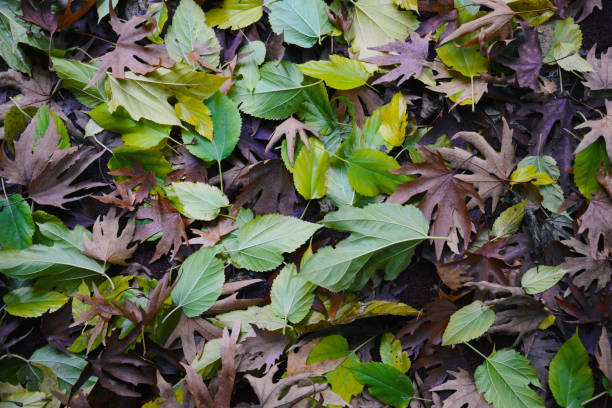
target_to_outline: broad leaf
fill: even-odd
[[[329,154],[320,141],[314,138],[310,138],[310,149],[303,147],[300,151],[294,165],[293,172],[295,188],[306,200],[322,198],[326,193],[326,175],[329,165]]]
[[[414,388],[410,378],[394,367],[383,363],[372,362],[368,363],[363,363],[353,369],[354,374],[358,381],[363,384],[368,386],[368,391],[376,398],[380,401],[393,407],[400,408],[407,408],[414,394]]]
[[[213,122],[210,115],[211,113],[207,106],[200,100],[192,97],[181,97],[174,107],[177,116],[182,120],[194,126],[197,132],[211,142],[213,138]]]
[[[406,130],[408,117],[407,110],[407,105],[401,92],[397,92],[393,97],[389,103],[380,108],[381,112],[381,118],[382,122],[378,130],[379,133],[389,146],[397,147],[402,145],[406,136]]]
[[[282,269],[274,280],[270,293],[271,305],[272,310],[280,317],[292,323],[296,324],[303,320],[309,311],[314,300],[314,293],[315,285],[304,280],[298,273],[294,264],[288,264]]]
[[[591,65],[578,54],[582,44],[582,33],[579,26],[575,22],[571,16],[563,20],[559,20],[555,21],[552,43],[544,59],[547,63],[552,64],[556,63],[562,68],[567,71],[588,72],[593,71]]]
[[[597,177],[602,166],[606,172],[610,172],[610,158],[607,153],[606,148],[606,144],[601,138],[590,144],[586,148],[575,155],[574,168],[574,181],[579,190],[585,197],[590,198],[599,190],[599,183]]]
[[[208,221],[215,219],[223,207],[229,206],[229,200],[218,188],[205,183],[183,182],[176,182],[167,188],[168,196],[178,210],[187,217],[192,219]]]
[[[502,238],[509,237],[517,232],[524,218],[526,201],[521,201],[521,202],[510,207],[503,211],[494,222],[491,232],[497,238]]]
[[[381,339],[379,350],[382,362],[396,368],[404,374],[410,369],[411,363],[409,358],[406,352],[402,350],[402,346],[399,340],[395,340],[393,333],[384,333]]]
[[[224,274],[224,266],[222,261],[216,257],[217,252],[217,248],[202,248],[188,257],[183,263],[179,271],[179,279],[171,294],[173,302],[177,307],[181,307],[185,316],[192,317],[198,316],[211,307],[215,302],[221,293],[225,277]]]
[[[6,200],[0,200],[0,244],[3,248],[12,249],[22,249],[31,245],[34,232],[34,221],[33,223],[30,207],[20,194],[13,194]]]
[[[81,373],[87,364],[86,360],[76,355],[59,352],[48,345],[34,351],[30,359],[31,362],[38,363],[50,368],[58,378],[60,386],[65,389],[75,384]],[[84,386],[93,385],[93,382],[89,382]]]
[[[472,303],[460,309],[452,314],[449,322],[444,332],[442,340],[442,345],[451,345],[470,341],[483,335],[491,326],[495,319],[495,315],[494,311],[480,301],[477,300]]]
[[[559,267],[539,265],[534,267],[533,267],[526,271],[521,280],[521,285],[527,294],[535,294],[543,292],[547,290],[556,284],[568,271]]]
[[[255,88],[260,78],[259,67],[265,60],[266,52],[266,45],[260,41],[252,41],[241,47],[238,51],[239,60],[237,61],[235,74],[242,77],[243,81],[241,82],[251,93]]]
[[[368,66],[364,63],[337,55],[330,55],[329,61],[309,61],[303,64],[298,65],[299,68],[305,75],[322,80],[331,88],[345,90],[356,88],[364,85],[372,74]]]
[[[48,312],[56,311],[68,301],[68,297],[58,292],[32,288],[33,287],[21,287],[10,292],[3,296],[3,300],[6,306],[7,312],[15,316],[24,317],[38,317]]]
[[[452,70],[457,71],[466,77],[471,78],[477,77],[484,72],[488,72],[489,64],[488,59],[482,56],[479,51],[477,46],[458,46],[453,43],[448,43],[438,48],[437,52],[442,62]]]
[[[57,74],[62,80],[62,86],[72,92],[77,99],[86,106],[93,108],[100,104],[107,102],[108,98],[105,91],[104,84],[104,79],[97,80],[92,86],[85,89],[86,85],[91,81],[97,70],[95,66],[77,61],[63,58],[58,58],[54,57],[52,60],[54,69]]]
[[[593,375],[589,363],[589,356],[585,348],[581,342],[577,332],[569,340],[564,343],[550,363],[549,386],[557,403],[562,407],[578,407],[583,406],[583,403],[592,397],[594,390],[594,384]]]
[[[325,11],[326,3],[322,0],[281,0],[272,3],[268,6],[270,10],[270,23],[274,32],[279,35],[284,34],[284,41],[290,44],[294,44],[304,48],[311,48],[316,42],[320,42],[321,37],[332,31],[333,27],[329,21]]]
[[[262,17],[263,11],[262,1],[258,0],[224,0],[221,8],[216,8],[209,11],[206,16],[207,22],[212,26],[221,29],[228,29],[237,30],[248,26],[256,22]]]
[[[382,193],[391,194],[397,187],[408,179],[404,176],[399,174],[393,174],[388,170],[394,170],[400,167],[395,159],[377,150],[371,149],[359,149],[353,153],[349,159],[348,171],[347,175],[350,183],[357,193],[367,196],[375,196]]]

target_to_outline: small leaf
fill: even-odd
[[[386,364],[390,365],[405,373],[410,369],[411,363],[407,353],[402,350],[402,346],[399,340],[394,340],[394,335],[391,333],[384,333],[381,339],[380,350],[381,361]]]
[[[382,152],[372,149],[359,149],[352,154],[349,160],[348,173],[348,178],[351,185],[357,193],[371,197],[382,193],[391,194],[397,187],[400,184],[407,181],[407,177],[389,172],[389,170],[396,169],[400,167],[396,160]]]
[[[24,317],[38,317],[48,312],[56,311],[68,301],[68,297],[58,292],[42,290],[29,287],[21,287],[6,294],[3,298],[7,312],[15,316]]]
[[[369,363],[363,363],[353,369],[355,376],[359,382],[369,387],[369,392],[380,401],[393,407],[402,408],[407,408],[414,394],[414,388],[410,378],[394,367],[383,363],[371,362]]]
[[[582,194],[589,199],[598,191],[600,187],[597,178],[601,168],[606,172],[610,172],[610,158],[607,153],[606,148],[606,144],[602,138],[598,138],[595,142],[590,144],[586,148],[575,155],[574,168],[574,182]]]
[[[7,200],[0,200],[0,244],[3,248],[20,249],[26,248],[32,244],[32,240],[34,233],[34,221],[33,223],[30,207],[20,194],[12,194]]]
[[[229,205],[229,199],[216,187],[205,183],[197,182],[176,182],[166,189],[168,197],[179,211],[188,218],[207,221],[214,220],[218,215],[221,209]]]
[[[513,171],[510,177],[510,181],[512,185],[520,183],[531,183],[538,186],[544,186],[549,185],[554,183],[554,180],[547,174],[542,172],[538,172],[535,166],[531,165],[526,166],[517,168],[515,171]]]
[[[296,324],[303,320],[310,310],[314,299],[314,290],[316,286],[302,279],[298,273],[294,264],[287,264],[280,272],[274,280],[270,293],[271,305],[272,310],[280,317],[292,323]]]
[[[402,145],[406,136],[407,118],[408,120],[407,109],[407,105],[401,92],[397,92],[388,104],[380,108],[382,111],[381,117],[382,121],[379,131],[385,141],[391,146],[397,147]]]
[[[563,69],[567,71],[589,72],[593,71],[593,67],[584,59],[578,54],[582,44],[582,33],[579,26],[575,23],[573,17],[569,17],[563,20],[559,20],[555,21],[552,43],[547,54],[543,59],[549,64],[557,64]]]
[[[543,292],[549,289],[557,283],[567,272],[567,270],[553,266],[546,266],[538,265],[527,270],[523,276],[521,281],[521,285],[527,294],[535,294]]]
[[[210,110],[203,102],[198,99],[191,97],[180,97],[174,107],[177,115],[180,119],[194,126],[196,131],[210,141],[213,141],[213,123]]]
[[[325,149],[323,145],[318,139],[310,138],[310,149],[305,147],[300,150],[293,169],[294,183],[297,190],[306,200],[322,198],[326,193],[326,175],[329,165],[329,154]]]
[[[330,87],[335,89],[346,90],[356,88],[364,85],[372,74],[368,66],[362,62],[337,55],[330,55],[329,61],[309,61],[303,64],[297,66],[305,75],[322,80]]]
[[[594,384],[593,375],[589,363],[589,357],[576,332],[568,341],[564,343],[550,363],[549,386],[557,403],[562,407],[578,407],[591,398],[594,391]]]
[[[489,329],[495,320],[495,312],[486,306],[480,301],[476,300],[471,304],[460,309],[452,315],[443,335],[442,345],[451,345],[466,342],[479,337]]]
[[[495,238],[503,238],[511,236],[517,232],[524,218],[526,200],[521,202],[512,206],[503,211],[495,221],[492,228],[492,232]]]

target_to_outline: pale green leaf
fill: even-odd
[[[577,332],[562,345],[550,364],[549,379],[549,386],[557,403],[562,407],[578,407],[583,406],[583,403],[592,397],[594,390],[594,385],[593,374],[589,364],[589,357],[585,348],[581,342]]]
[[[179,270],[179,277],[178,282],[172,291],[171,295],[173,302],[177,307],[181,307],[185,316],[192,317],[198,316],[211,307],[220,296],[225,278],[224,273],[224,266],[222,261],[216,257],[217,248],[205,247],[192,254],[184,261]]]
[[[14,316],[25,317],[38,317],[48,312],[56,311],[68,301],[68,297],[59,292],[42,290],[29,287],[21,287],[10,292],[3,296],[3,300],[6,306],[6,311]]]
[[[201,100],[191,97],[181,97],[174,106],[177,116],[182,120],[194,126],[196,131],[202,136],[211,142],[213,139],[213,123],[210,110]]]
[[[545,173],[550,176],[553,180],[557,180],[560,175],[560,171],[557,165],[556,161],[553,157],[545,155],[540,155],[536,156],[528,156],[524,158],[518,163],[517,168],[519,168],[527,166],[531,166],[535,167],[537,172]]]
[[[339,133],[338,119],[335,111],[331,105],[325,84],[312,79],[306,78],[304,81],[304,89],[303,87],[304,100],[296,112],[299,118],[303,120],[305,124],[312,127],[318,131],[321,135],[330,137],[325,138],[325,142],[327,150],[334,153],[336,149],[330,149],[328,143],[335,139],[330,136],[335,131]]]
[[[309,138],[311,149],[302,148],[296,159],[293,169],[294,183],[297,190],[306,200],[322,198],[326,192],[326,173],[329,166],[329,154],[325,149],[322,142],[315,138]]]
[[[325,11],[326,3],[322,0],[280,0],[269,5],[270,13],[269,20],[273,31],[278,35],[284,34],[284,41],[289,44],[294,44],[304,48],[309,48],[321,40],[321,37],[332,31],[333,27],[330,22]]]
[[[402,346],[399,340],[394,341],[394,337],[393,333],[384,333],[381,339],[379,351],[383,363],[393,366],[403,373],[405,373],[410,369],[411,363],[407,353],[402,350]]]
[[[354,374],[357,380],[361,383],[368,386],[368,391],[376,398],[380,401],[393,407],[400,408],[407,408],[414,394],[414,388],[410,378],[394,367],[383,363],[372,362],[368,363],[363,363],[353,369]]]
[[[579,190],[586,198],[590,199],[600,188],[597,177],[602,167],[606,172],[610,172],[610,158],[607,153],[605,143],[603,139],[599,138],[596,142],[589,145],[575,155],[574,168],[574,181]]]
[[[212,26],[223,30],[228,29],[237,30],[248,26],[258,21],[262,17],[263,11],[262,0],[224,0],[221,8],[216,8],[209,11],[206,16],[208,23]]]
[[[286,328],[287,324],[285,320],[277,316],[269,305],[264,306],[252,306],[245,310],[238,310],[217,315],[209,320],[221,327],[225,327],[231,329],[236,321],[241,321],[241,332],[245,333],[252,329],[250,325],[256,325],[261,328],[264,328],[271,331],[274,331]]]
[[[32,244],[32,238],[34,234],[34,221],[33,223],[30,207],[20,194],[14,194],[8,197],[8,201],[0,199],[0,244],[3,248],[18,249],[26,248]]]
[[[292,323],[296,324],[303,320],[311,308],[314,298],[313,292],[316,286],[302,279],[298,273],[294,264],[288,264],[282,269],[274,280],[270,293],[271,305],[272,310],[280,317]]]
[[[486,306],[480,301],[477,300],[469,305],[463,307],[451,315],[449,322],[443,334],[442,345],[451,345],[469,341],[479,337],[489,329],[495,320],[495,312]]]
[[[578,54],[582,44],[582,33],[579,26],[575,23],[573,17],[569,17],[565,19],[555,21],[551,46],[543,60],[550,64],[556,63],[563,69],[567,71],[588,72],[594,71],[592,66],[583,58]]]
[[[31,76],[31,63],[29,58],[18,44],[24,42],[24,37],[27,37],[27,29],[23,21],[16,15],[16,3],[5,2],[0,5],[0,56],[7,64],[11,68],[27,74]]]
[[[351,185],[357,193],[367,196],[375,196],[382,193],[391,194],[398,185],[408,180],[406,176],[394,174],[389,171],[400,167],[396,160],[392,157],[380,151],[372,149],[359,149],[353,153],[349,159],[348,172],[348,178]]]
[[[335,89],[346,90],[356,88],[365,84],[372,74],[365,63],[337,55],[330,55],[329,61],[309,61],[303,64],[298,65],[299,68],[305,75],[322,80],[330,87]]]
[[[264,43],[260,41],[252,41],[238,49],[237,53],[239,57],[238,61],[237,61],[235,74],[238,76],[242,76],[243,81],[241,82],[251,93],[255,88],[260,78],[259,71],[259,66],[264,62],[266,54],[266,47]]]
[[[167,189],[168,197],[182,214],[191,219],[208,221],[213,220],[218,216],[221,208],[229,206],[229,200],[219,188],[202,182],[175,182]]]
[[[555,285],[568,271],[558,267],[552,266],[539,265],[534,267],[533,267],[526,271],[521,280],[521,285],[527,294],[535,294],[543,292]]]
[[[69,59],[52,57],[52,60],[54,69],[56,73],[62,80],[62,87],[73,93],[77,100],[90,108],[93,108],[100,104],[105,103],[108,99],[104,85],[104,79],[102,78],[86,89],[84,89],[91,80],[97,71],[97,67],[92,65]]]
[[[29,359],[32,362],[44,365],[52,370],[58,378],[60,385],[64,385],[62,388],[68,389],[75,384],[84,368],[87,364],[86,360],[74,354],[62,353],[47,345],[36,350]],[[88,382],[93,385],[92,381]]]
[[[493,235],[497,238],[503,238],[508,237],[517,232],[524,218],[526,200],[521,202],[510,207],[503,211],[494,222],[492,229]]]
[[[43,392],[35,391],[24,391],[22,392],[17,392],[7,395],[5,401],[0,401],[0,408],[13,408],[17,406],[27,408],[43,408],[47,407],[48,398],[48,394]]]

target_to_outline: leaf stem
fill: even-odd
[[[608,392],[609,391],[604,391],[587,400],[582,403],[582,406],[584,406],[589,403],[594,401],[602,396],[606,395]]]
[[[304,219],[303,218],[305,215],[310,203],[312,200],[311,198],[307,203],[300,217],[300,219]]]
[[[376,335],[369,338],[365,341],[357,346],[357,347],[352,350],[350,351],[354,353],[356,352],[370,342],[378,336]]]
[[[219,177],[220,189],[224,194],[223,178],[221,162],[220,160],[217,160],[218,165]]]
[[[468,342],[464,342],[463,344],[464,344],[474,351],[475,352],[486,360],[490,359],[482,353],[473,346]]]

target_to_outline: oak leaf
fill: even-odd
[[[298,134],[300,139],[309,151],[311,147],[306,132],[307,131],[323,141],[323,139],[316,130],[291,116],[276,127],[265,149],[266,154],[270,151],[271,147],[280,140],[284,136],[286,137],[287,145],[287,153],[289,160],[292,165],[294,164],[294,157],[297,138]]]
[[[145,171],[141,164],[137,163],[133,163],[134,168],[125,168],[111,171],[107,174],[117,177],[128,177],[129,179],[120,183],[115,182],[116,190],[111,193],[100,196],[91,196],[102,202],[133,211],[135,206],[143,202],[149,195],[150,190],[156,185],[155,175],[152,171]]]
[[[581,255],[580,257],[566,257],[563,263],[558,267],[568,271],[575,285],[586,290],[594,283],[596,283],[595,290],[600,291],[606,288],[612,276],[612,266],[609,261],[609,258],[612,254],[612,248],[605,248],[601,251],[597,251],[597,245],[594,244],[588,245],[574,238],[568,240],[560,241],[565,245],[570,248],[575,252]],[[592,250],[595,245],[595,251]]]
[[[303,345],[302,344],[297,352],[294,347],[288,354],[287,365],[287,376],[289,377],[301,375],[306,375],[310,377],[321,376],[333,370],[343,362],[348,356],[344,356],[333,360],[328,359],[314,363],[308,364],[307,363],[308,358],[315,347],[323,338],[317,338]]]
[[[474,408],[489,408],[490,406],[484,399],[482,395],[478,392],[475,385],[473,376],[468,372],[461,368],[458,368],[458,371],[449,371],[447,372],[455,378],[444,383],[429,390],[435,392],[454,391],[454,393],[447,397],[443,402],[440,408],[455,408],[459,407]]]
[[[104,218],[98,217],[93,227],[93,234],[91,240],[84,232],[83,237],[85,249],[84,254],[93,258],[109,263],[121,265],[127,265],[126,260],[130,258],[136,249],[136,246],[128,248],[133,238],[135,230],[135,221],[132,217],[119,236],[119,218],[116,213],[116,209],[112,208]]]
[[[252,330],[247,333],[237,347],[237,354],[239,358],[237,371],[244,371],[257,370],[265,365],[264,372],[268,372],[282,354],[285,348],[290,342],[289,338],[280,333],[263,329],[253,325]]]
[[[586,81],[582,82],[584,86],[589,88],[591,91],[612,89],[612,47],[607,49],[607,51],[601,53],[599,62],[595,56],[596,48],[595,44],[588,53],[586,58],[588,63],[593,67],[593,71],[584,73]]]
[[[387,201],[395,203],[404,203],[414,196],[421,193],[426,193],[418,206],[427,219],[434,220],[431,232],[432,236],[445,237],[450,236],[449,248],[458,253],[459,235],[463,238],[465,249],[469,243],[472,222],[467,210],[466,201],[468,197],[472,197],[484,213],[484,203],[472,184],[461,179],[447,168],[440,154],[421,147],[419,150],[425,158],[425,163],[409,163],[396,170],[390,170],[395,174],[411,175],[420,174],[419,178],[400,185]],[[445,241],[437,239],[434,244],[437,259],[441,257]],[[437,207],[437,211],[434,217],[434,211]]]
[[[531,296],[524,295],[520,296],[513,296],[506,298],[495,304],[495,320],[493,326],[489,327],[489,332],[501,332],[511,334],[518,334],[513,346],[515,346],[522,340],[524,336],[533,333],[538,327],[549,315],[544,305]]]
[[[600,119],[587,121],[575,127],[575,129],[589,128],[591,129],[583,138],[577,147],[575,151],[576,154],[583,150],[588,146],[597,141],[600,136],[604,137],[606,144],[607,155],[612,158],[612,100],[606,100],[605,103],[607,114]]]

